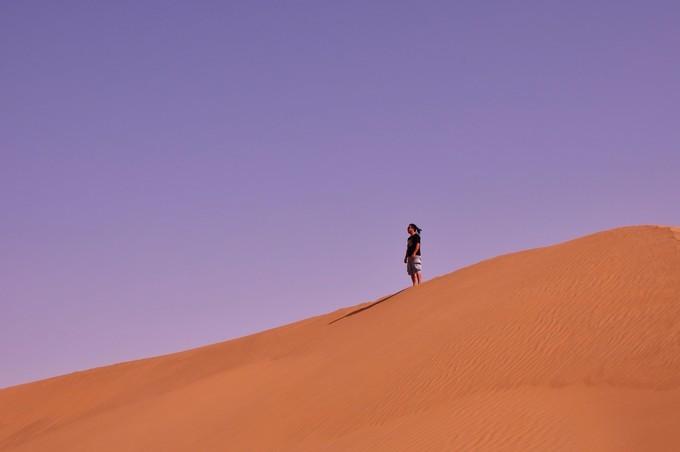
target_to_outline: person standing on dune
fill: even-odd
[[[407,265],[407,272],[411,277],[413,286],[421,284],[422,280],[421,242],[420,235],[419,235],[422,229],[412,223],[408,225],[407,230],[409,236],[407,240],[407,248],[404,260]]]

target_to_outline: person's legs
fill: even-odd
[[[422,260],[421,256],[416,256],[412,259],[414,259],[413,268],[415,275],[415,284],[420,285],[422,281]]]
[[[421,263],[419,255],[418,257],[408,257],[407,266],[407,272],[411,277],[412,283],[412,287],[420,284],[422,280],[421,275]]]

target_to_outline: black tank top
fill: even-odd
[[[406,255],[408,256],[412,255],[416,247],[416,244],[421,243],[420,237],[418,233],[416,233],[408,237],[407,242],[407,248]],[[416,253],[416,255],[421,255],[420,249],[420,247]]]

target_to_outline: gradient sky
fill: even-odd
[[[680,3],[673,1],[486,1],[364,1],[183,1],[58,2],[28,1],[0,3],[0,386],[221,341],[373,299],[411,284],[402,263],[409,221],[422,226],[424,277],[434,277],[498,254],[558,242],[603,229],[632,224],[680,224]]]

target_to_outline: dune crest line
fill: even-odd
[[[361,304],[228,341],[171,354],[88,370],[0,390],[0,452],[224,451],[453,451],[680,450],[680,330],[680,253],[678,249],[678,229],[648,225],[623,227],[591,234],[554,245],[501,255],[432,279],[421,285],[392,293],[367,304]]]

